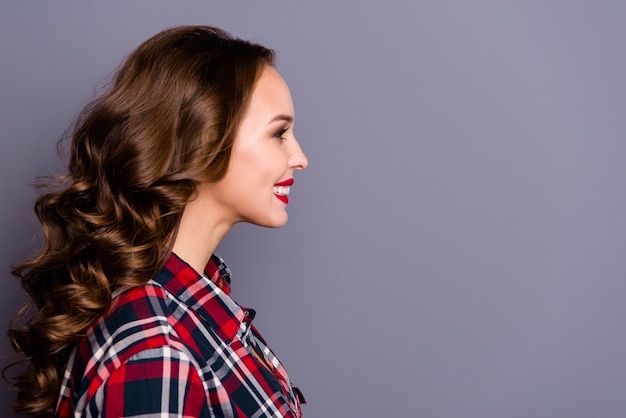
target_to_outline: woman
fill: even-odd
[[[288,87],[273,66],[273,50],[231,37],[215,27],[186,26],[163,31],[139,46],[121,66],[109,90],[84,110],[73,131],[68,174],[38,199],[35,209],[46,236],[42,253],[13,269],[32,298],[33,313],[24,325],[8,330],[15,349],[30,366],[16,380],[17,412],[33,416],[86,417],[166,416],[171,417],[300,417],[301,392],[291,385],[287,373],[251,323],[255,311],[237,305],[229,296],[230,273],[223,261],[212,253],[224,235],[238,221],[279,228],[287,221],[286,205],[294,171],[306,168],[308,162],[293,134],[294,111]]]

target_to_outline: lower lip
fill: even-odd
[[[286,204],[288,204],[288,196],[284,195],[280,195],[275,193],[273,194],[281,201]]]

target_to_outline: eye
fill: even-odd
[[[282,140],[286,140],[287,138],[284,137],[284,135],[288,130],[290,128],[286,127],[284,127],[280,129],[274,134],[274,137],[278,138]]]

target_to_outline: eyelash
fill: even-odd
[[[283,135],[287,132],[289,128],[288,127],[286,128],[282,128],[278,131],[276,132],[274,136],[282,140],[286,140],[287,138],[286,139]]]

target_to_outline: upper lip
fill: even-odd
[[[293,185],[294,181],[293,177],[285,180],[275,184],[275,186],[289,186]]]

